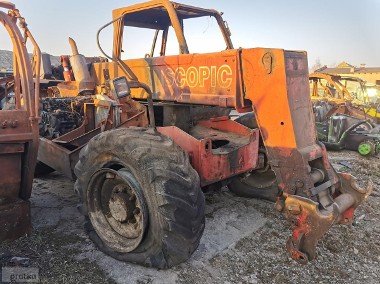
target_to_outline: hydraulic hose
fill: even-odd
[[[130,87],[133,88],[143,88],[148,94],[147,100],[148,104],[148,110],[150,125],[151,127],[156,128],[155,122],[154,111],[153,100],[152,96],[153,94],[149,86],[144,83],[138,81],[138,79],[134,76],[129,76],[131,75],[125,67],[123,63],[120,58],[117,57],[113,58],[105,53],[100,44],[100,34],[105,28],[119,20],[123,18],[125,16],[123,15],[119,17],[106,24],[99,29],[96,36],[97,38],[97,45],[101,53],[107,58],[112,61],[116,62],[125,75],[128,77],[136,78],[137,80],[137,81],[129,81]]]

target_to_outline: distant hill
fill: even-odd
[[[0,50],[0,69],[12,70],[13,68],[13,53],[12,51],[4,50]],[[52,66],[59,66],[60,64],[59,57],[50,55],[50,58]]]

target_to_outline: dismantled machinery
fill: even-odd
[[[309,75],[311,96],[315,113],[315,117],[319,141],[323,142],[327,149],[336,150],[347,149],[357,151],[362,155],[374,155],[379,153],[379,146],[380,142],[379,127],[375,125],[380,117],[380,102],[376,87],[368,87],[363,80],[355,77],[342,76],[318,73],[313,73]]]
[[[0,79],[0,101],[2,101],[0,109],[0,162],[1,166],[0,175],[0,242],[7,240],[12,240],[31,232],[31,220],[29,199],[31,194],[34,171],[37,155],[39,137],[38,130],[39,76],[37,72],[35,88],[33,82],[32,65],[26,47],[29,38],[34,48],[33,59],[38,71],[41,57],[40,51],[30,32],[24,19],[14,5],[8,2],[0,2],[0,8],[7,9],[8,13],[0,10],[0,19],[8,34],[13,46],[13,75]],[[20,28],[16,27],[18,22]]]
[[[58,110],[66,112],[42,121],[46,138],[41,138],[38,157],[40,162],[76,180],[75,187],[83,203],[81,209],[87,220],[86,228],[91,238],[102,251],[118,259],[155,267],[166,268],[185,261],[198,246],[205,224],[205,202],[202,190],[228,185],[232,192],[254,196],[272,195],[278,199],[275,206],[289,221],[293,230],[287,246],[292,258],[303,264],[315,258],[317,242],[333,224],[351,224],[355,209],[371,192],[373,185],[369,180],[367,188],[360,188],[351,175],[338,173],[331,167],[324,146],[317,141],[309,90],[307,57],[305,52],[266,48],[234,49],[229,28],[219,12],[162,0],[157,0],[113,10],[113,20],[99,30],[98,35],[107,27],[113,25],[114,31],[113,55],[103,54],[112,61],[87,64],[71,39],[70,43],[74,54],[70,59],[75,82],[57,86],[44,101],[44,118]],[[190,53],[185,32],[188,19],[207,17],[216,21],[225,44],[224,51],[202,54]],[[154,31],[152,48],[144,58],[121,60],[122,51],[134,45],[123,31],[127,26]],[[179,49],[178,55],[167,55],[167,45],[175,38]],[[71,125],[61,132],[50,123],[51,119],[56,123],[67,122]],[[231,109],[247,114],[233,122],[229,116]],[[173,30],[176,37],[167,37]],[[66,79],[73,77],[67,72]]]
[[[380,93],[377,87],[366,85],[365,81],[355,77],[343,76],[320,73],[313,73],[309,75],[311,97],[316,113],[316,121],[324,121],[334,114],[344,114],[356,117],[356,118],[368,120],[374,123],[380,123]]]
[[[316,122],[316,127],[318,134],[318,140],[324,143],[327,149],[332,150],[341,150],[345,149],[357,151],[363,156],[376,155],[380,152],[380,126],[375,126],[367,120],[363,120],[350,116],[341,114],[331,116],[328,121],[320,122]]]

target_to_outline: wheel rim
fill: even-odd
[[[371,154],[369,153],[373,152],[374,145],[373,147],[373,145],[370,141],[365,141],[367,142],[361,142],[363,143],[359,144],[358,151],[361,155],[365,156]]]
[[[101,240],[114,250],[121,252],[130,252],[137,248],[143,238],[148,222],[148,212],[146,203],[143,195],[141,186],[132,173],[124,168],[117,171],[110,169],[102,169],[94,173],[88,185],[87,196],[87,203],[90,221]]]

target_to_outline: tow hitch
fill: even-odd
[[[276,204],[276,209],[282,211],[287,219],[290,223],[293,230],[293,235],[288,239],[287,248],[291,257],[300,263],[305,264],[316,257],[316,247],[318,242],[333,224],[351,224],[352,222],[355,209],[371,194],[373,187],[373,183],[370,179],[366,188],[362,188],[357,184],[356,180],[352,175],[343,173],[338,173],[340,179],[339,188],[331,188],[332,194],[322,196],[319,194],[320,200],[330,198],[330,202],[324,206],[321,202],[316,202],[308,198],[294,195],[285,194],[279,198]]]

